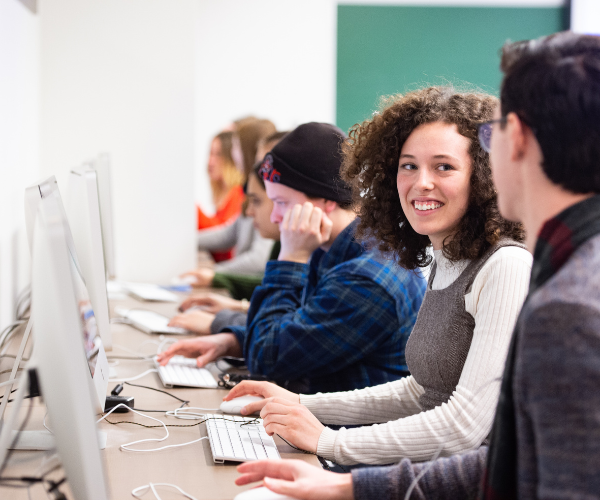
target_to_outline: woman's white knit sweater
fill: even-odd
[[[318,455],[341,464],[390,464],[408,458],[414,461],[430,460],[436,453],[446,456],[466,451],[478,447],[490,432],[499,393],[500,381],[513,328],[527,293],[532,261],[532,255],[522,248],[510,246],[500,249],[490,257],[475,278],[470,292],[465,295],[465,310],[476,319],[472,342],[456,389],[447,402],[428,411],[422,411],[418,400],[424,389],[411,376],[386,384],[354,391],[300,396],[300,401],[324,424],[342,425],[373,424],[377,425],[335,431],[329,428],[323,429],[318,444]],[[443,289],[450,285],[468,265],[469,261],[451,263],[439,251],[435,251],[437,269],[432,289]]]

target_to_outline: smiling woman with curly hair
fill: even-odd
[[[490,431],[499,392],[499,383],[513,327],[528,289],[532,257],[523,246],[522,226],[503,220],[498,211],[487,152],[478,143],[478,124],[490,120],[498,100],[485,94],[457,92],[450,88],[431,87],[389,99],[380,113],[353,128],[344,149],[345,161],[342,173],[353,185],[355,202],[360,218],[358,237],[394,254],[400,265],[410,270],[430,264],[429,246],[433,246],[434,262],[425,296],[406,348],[406,359],[411,375],[398,381],[357,391],[299,396],[269,383],[245,382],[233,389],[227,399],[247,393],[261,395],[268,399],[247,406],[248,413],[260,409],[268,434],[276,433],[294,445],[341,464],[387,464],[405,459],[429,460],[436,452],[446,456],[479,447]],[[334,430],[323,425],[376,425]]]
[[[409,216],[402,207],[396,183],[402,147],[412,132],[420,126],[437,122],[455,126],[458,133],[469,140],[468,152],[471,162],[470,187],[468,205],[452,235],[444,240],[443,253],[450,261],[479,258],[503,237],[522,242],[524,237],[521,225],[506,220],[499,215],[495,190],[492,181],[488,154],[481,147],[477,139],[477,124],[491,118],[498,99],[488,95],[475,93],[457,93],[449,87],[431,87],[400,96],[393,97],[384,102],[384,109],[370,120],[354,126],[350,133],[350,141],[344,145],[345,155],[343,174],[354,186],[355,201],[360,218],[356,236],[366,238],[373,237],[381,250],[394,253],[401,266],[410,269],[426,266],[432,262],[426,248],[432,244],[427,234],[421,234],[412,227]]]

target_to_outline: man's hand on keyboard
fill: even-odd
[[[206,335],[210,334],[210,327],[216,315],[200,310],[193,310],[179,315],[172,318],[168,325],[172,327],[179,327],[201,335]]]
[[[182,312],[194,306],[199,306],[207,312],[215,314],[224,309],[228,309],[245,312],[245,310],[242,301],[214,293],[206,293],[193,295],[182,302],[179,308]]]
[[[263,424],[268,435],[277,434],[298,448],[315,453],[317,452],[317,448],[320,435],[325,427],[306,407],[300,404],[294,404],[284,399],[276,398],[271,398],[264,406],[260,414],[263,420]]]
[[[160,364],[164,366],[175,355],[182,355],[189,358],[197,358],[197,367],[203,367],[209,362],[214,361],[220,357],[225,356],[242,357],[242,350],[234,334],[228,333],[218,333],[220,334],[206,336],[193,339],[182,340],[174,344],[168,349],[158,355],[157,359]]]
[[[247,395],[258,396],[263,396],[264,400],[248,404],[242,410],[242,415],[250,415],[261,410],[269,400],[266,398],[278,398],[283,399],[295,404],[299,404],[300,400],[299,395],[282,388],[270,382],[252,381],[242,381],[231,390],[223,399],[225,402],[235,398]]]

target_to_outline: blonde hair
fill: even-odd
[[[223,172],[221,181],[215,181],[211,180],[211,186],[214,203],[217,207],[230,191],[234,187],[242,185],[244,181],[244,174],[237,169],[231,154],[233,133],[231,132],[221,132],[213,139],[221,142],[221,152],[223,159]]]

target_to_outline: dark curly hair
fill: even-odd
[[[430,242],[429,238],[414,231],[401,207],[396,184],[396,179],[402,146],[414,129],[423,124],[441,122],[456,125],[459,133],[470,140],[469,154],[472,161],[471,187],[469,204],[456,233],[444,241],[443,250],[445,256],[452,261],[479,258],[491,246],[504,237],[523,242],[524,232],[521,225],[505,220],[498,211],[496,193],[492,180],[488,154],[481,148],[477,136],[477,123],[489,120],[498,101],[495,97],[481,93],[461,93],[450,87],[430,87],[385,99],[382,104],[382,110],[370,119],[351,128],[348,141],[343,145],[344,159],[341,172],[344,179],[352,185],[354,196],[354,208],[360,218],[356,234],[358,238],[367,241],[377,240],[379,250],[392,253],[402,267],[409,269],[428,266],[433,258],[426,252]]]

